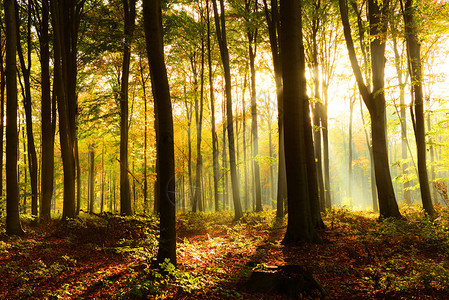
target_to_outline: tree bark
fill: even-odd
[[[124,18],[124,42],[123,59],[121,81],[120,104],[120,209],[121,215],[132,215],[132,209],[130,191],[130,184],[128,174],[128,136],[129,124],[128,97],[129,75],[131,52],[131,48],[135,24],[136,6],[136,0],[123,0]]]
[[[284,94],[284,100],[285,150],[288,202],[288,216],[287,230],[283,242],[315,241],[317,237],[312,220],[308,187],[307,164],[306,131],[304,127],[305,110],[307,103],[304,54],[302,42],[301,1],[293,0],[280,0],[280,15],[281,25],[280,38],[282,53],[281,57]]]
[[[224,1],[220,0],[220,6],[221,14],[219,18],[216,0],[212,0],[216,27],[217,38],[219,42],[220,52],[224,71],[225,83],[226,105],[226,111],[227,123],[226,125],[228,133],[228,141],[231,175],[231,183],[232,187],[234,208],[235,214],[234,219],[237,220],[243,217],[240,199],[240,193],[235,156],[235,146],[233,124],[232,92],[229,56],[227,45],[224,6]]]
[[[271,0],[271,12],[268,8],[266,0],[264,0],[264,8],[268,26],[271,51],[272,55],[275,78],[278,115],[278,131],[279,146],[278,155],[279,163],[278,161],[277,203],[276,214],[277,218],[283,218],[285,213],[284,205],[287,198],[287,185],[285,160],[284,145],[283,104],[282,66],[280,59],[279,37],[278,37],[280,25],[279,14],[279,9],[277,0]]]
[[[211,109],[211,126],[212,144],[213,166],[214,193],[214,198],[215,210],[216,212],[220,211],[219,205],[220,199],[219,187],[220,183],[219,155],[219,146],[218,139],[216,131],[215,118],[215,103],[214,90],[212,68],[212,56],[211,41],[210,37],[211,33],[210,26],[210,21],[209,2],[210,1],[206,0],[207,20],[207,54],[208,60],[209,82],[210,101]]]
[[[401,64],[401,58],[399,52],[397,48],[397,42],[395,37],[393,37],[393,46],[395,61],[396,73],[397,71],[400,94],[400,115],[399,113],[401,128],[401,159],[406,161],[407,157],[407,124],[406,115],[405,92],[405,85],[403,77],[403,72]],[[410,192],[409,188],[411,183],[406,179],[403,183],[403,199],[406,204],[411,204]],[[404,175],[407,179],[408,170],[407,172],[408,163],[401,163],[403,177]]]
[[[40,216],[42,220],[47,221],[51,218],[51,204],[53,192],[54,178],[54,142],[55,138],[53,126],[55,115],[53,115],[53,104],[51,96],[50,75],[50,57],[49,44],[50,40],[49,33],[49,4],[48,0],[42,0],[42,11],[41,22],[39,27],[40,35],[40,39],[41,83],[41,152],[42,157],[41,174],[41,197]]]
[[[37,179],[38,175],[37,168],[37,158],[34,140],[32,114],[32,104],[30,80],[31,62],[31,2],[28,2],[27,40],[26,38],[28,51],[27,56],[27,63],[26,63],[21,45],[21,41],[19,29],[20,26],[19,21],[19,6],[16,0],[16,16],[17,24],[16,22],[17,30],[17,50],[21,68],[23,77],[24,85],[23,103],[25,112],[26,125],[27,141],[28,169],[29,168],[31,192],[31,213],[34,218],[38,218],[38,188]]]
[[[76,120],[78,111],[76,87],[77,79],[77,42],[79,25],[84,3],[84,0],[77,2],[73,0],[55,0],[50,2],[54,34],[54,55],[55,89],[57,97],[59,116],[59,122],[61,146],[61,153],[63,162],[64,186],[63,219],[72,218],[76,217],[75,202],[76,179],[77,155]]]
[[[428,178],[426,162],[425,122],[424,121],[424,107],[422,83],[422,70],[420,52],[420,45],[417,36],[417,32],[415,16],[416,12],[414,7],[413,0],[405,0],[404,20],[405,26],[405,34],[408,53],[408,58],[411,74],[411,84],[413,99],[414,113],[412,116],[412,120],[414,124],[418,163],[418,174],[422,200],[424,210],[428,215],[432,217],[435,215],[435,211],[432,202]]]
[[[381,218],[394,217],[401,217],[394,193],[388,159],[386,129],[386,107],[384,91],[385,49],[385,44],[380,37],[386,34],[387,22],[385,14],[388,7],[388,1],[384,2],[381,10],[378,3],[374,0],[368,1],[371,44],[370,42],[371,52],[372,80],[373,93],[371,92],[365,83],[358,63],[355,51],[350,29],[347,5],[346,0],[339,0],[340,11],[344,32],[347,47],[351,64],[362,99],[367,107],[371,117],[373,156],[375,170],[376,184],[378,190],[380,214]]]
[[[88,147],[88,165],[89,169],[88,178],[88,195],[89,211],[90,213],[94,213],[94,204],[95,198],[94,200],[95,192],[94,190],[95,186],[95,159],[94,144],[89,144]]]
[[[158,130],[157,132],[160,136],[157,142],[157,158],[161,167],[158,172],[159,176],[160,198],[160,232],[159,247],[157,257],[158,262],[162,263],[165,259],[169,259],[172,264],[176,265],[176,246],[175,209],[175,176],[173,126],[173,119],[169,87],[164,58],[162,27],[161,9],[159,0],[143,0],[144,23],[145,37],[151,76],[153,95],[158,118]]]
[[[18,155],[17,152],[18,147],[17,124],[17,89],[16,66],[16,50],[17,44],[16,21],[15,9],[13,0],[4,0],[6,44],[6,134],[6,185],[7,190],[6,207],[6,233],[9,235],[20,235],[24,234],[20,221],[19,206],[19,196],[17,170]]]

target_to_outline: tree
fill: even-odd
[[[77,43],[79,26],[84,3],[84,0],[79,1],[71,0],[55,0],[50,2],[54,34],[54,56],[55,90],[58,104],[61,153],[63,163],[64,185],[63,219],[72,218],[76,217],[75,203],[76,187],[78,187],[77,195],[80,196],[80,172],[78,156],[78,151],[76,131],[76,121],[78,109],[76,88],[77,82]],[[77,185],[75,182],[77,178]]]
[[[215,211],[217,212],[220,210],[219,205],[220,196],[219,191],[220,178],[219,161],[219,150],[218,137],[216,132],[215,117],[215,103],[214,90],[212,68],[212,59],[211,38],[210,21],[210,17],[209,0],[206,0],[206,12],[207,16],[206,20],[207,24],[207,51],[208,63],[209,81],[210,101],[211,109],[210,107],[211,115],[211,125],[212,145],[213,167],[214,191],[214,195]]]
[[[1,42],[0,47],[0,136],[3,137],[4,131],[5,126],[4,122],[5,106],[5,99],[6,77],[6,72],[4,64],[4,55],[3,48],[5,40],[2,35],[4,31],[0,30],[0,38]],[[4,197],[3,196],[3,159],[4,145],[3,138],[1,138],[0,141],[0,178],[2,178],[0,181],[0,198]],[[3,24],[2,19],[0,15],[0,23]]]
[[[50,67],[50,55],[49,44],[50,40],[49,33],[49,11],[50,9],[48,0],[42,0],[41,13],[41,20],[39,28],[40,57],[41,69],[41,146],[42,150],[41,175],[41,196],[40,217],[44,220],[49,220],[50,218],[54,179],[54,142],[56,118],[55,114],[56,106],[52,100],[55,100],[55,97],[51,98]]]
[[[88,170],[89,168],[88,175],[88,202],[89,212],[92,213],[94,212],[95,190],[95,143],[90,143],[88,146]]]
[[[16,49],[17,45],[16,18],[15,9],[13,0],[5,0],[4,3],[6,35],[6,65],[5,69],[6,73],[6,159],[6,173],[7,195],[6,233],[12,235],[22,235],[24,232],[21,226],[19,212],[19,196],[17,170],[18,155],[17,152],[18,145],[17,124],[17,89],[16,66]]]
[[[128,86],[131,51],[131,47],[135,24],[135,13],[136,0],[123,0],[124,18],[124,41],[123,60],[121,81],[120,102],[120,205],[120,211],[122,215],[131,215],[132,213],[130,190],[130,185],[128,175],[128,132],[129,128],[128,97]]]
[[[258,131],[257,118],[258,118],[256,101],[256,76],[255,61],[257,50],[257,46],[258,28],[253,26],[251,23],[250,16],[246,20],[246,33],[248,41],[248,50],[250,70],[251,85],[251,133],[253,149],[253,158],[254,180],[256,211],[257,212],[263,211],[262,205],[261,192],[260,175],[259,164],[257,160],[257,157],[259,153]],[[245,10],[248,16],[257,12],[257,8],[258,4],[257,1],[245,0]]]
[[[430,216],[435,216],[435,211],[432,202],[428,178],[426,162],[426,149],[425,134],[424,111],[424,107],[422,81],[422,72],[420,48],[420,44],[418,40],[417,29],[417,21],[415,17],[416,13],[413,0],[405,0],[404,18],[406,43],[407,45],[408,58],[411,74],[411,86],[413,98],[413,104],[411,109],[413,126],[415,131],[415,135],[417,151],[418,167],[418,176],[420,185],[421,195],[424,211]]]
[[[151,77],[153,94],[158,125],[156,133],[159,137],[157,141],[157,159],[161,167],[158,171],[160,208],[160,232],[159,247],[157,257],[158,262],[162,263],[165,259],[169,259],[172,264],[176,265],[176,239],[175,216],[175,183],[174,160],[173,121],[169,87],[164,57],[161,13],[160,0],[143,0],[143,6],[145,38]]]
[[[220,7],[221,15],[218,15],[217,0],[212,0],[215,20],[217,38],[219,45],[225,80],[226,108],[226,129],[228,133],[228,137],[229,157],[231,173],[231,181],[235,214],[234,218],[237,220],[243,216],[240,199],[240,193],[235,156],[235,144],[234,137],[233,122],[231,82],[231,78],[229,62],[229,56],[226,35],[224,1],[220,0]]]
[[[31,1],[28,2],[27,11],[27,36],[26,40],[27,48],[27,62],[25,62],[20,36],[19,11],[19,6],[17,0],[15,0],[16,5],[17,35],[17,50],[24,82],[22,90],[23,98],[23,103],[25,111],[27,139],[27,151],[29,172],[30,176],[31,194],[32,199],[31,206],[32,215],[37,219],[38,211],[38,173],[37,158],[34,139],[32,111],[32,100],[30,80],[31,64],[31,53],[32,49],[31,44],[31,16],[32,6]]]
[[[284,110],[284,137],[287,181],[288,221],[284,242],[313,241],[318,238],[313,224],[309,198],[307,168],[306,130],[304,127],[305,111],[308,104],[306,92],[304,50],[302,40],[301,1],[293,0],[280,0],[280,20],[281,24],[280,41],[282,52],[281,60],[282,66]]]
[[[351,32],[349,21],[347,4],[346,0],[339,0],[340,12],[344,30],[344,34],[351,64],[361,96],[368,109],[371,119],[372,138],[376,185],[378,189],[380,214],[381,217],[401,217],[395,196],[389,168],[386,131],[386,103],[384,91],[385,51],[385,39],[387,27],[387,13],[389,6],[389,1],[385,1],[381,4],[374,0],[368,0],[368,8],[370,35],[371,40],[370,44],[371,54],[372,78],[372,92],[365,83],[357,59]]]
[[[268,26],[270,46],[272,55],[273,65],[275,78],[278,114],[278,138],[279,142],[278,159],[279,159],[278,166],[277,208],[276,213],[277,218],[282,218],[285,212],[284,205],[287,198],[287,189],[284,144],[283,106],[282,68],[280,56],[279,33],[280,26],[279,13],[279,9],[277,0],[271,0],[271,11],[268,7],[266,0],[264,0],[264,10]]]

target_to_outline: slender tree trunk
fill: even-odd
[[[136,0],[123,0],[124,18],[124,41],[123,60],[121,81],[120,104],[120,209],[121,215],[132,215],[132,209],[130,191],[130,184],[128,174],[128,140],[129,120],[128,97],[129,75],[131,52],[131,48],[135,24],[135,12]]]
[[[430,136],[428,142],[429,143],[430,163],[430,179],[432,183],[434,183],[436,178],[435,171],[435,167],[434,163],[436,158],[436,151],[433,140]],[[428,113],[426,121],[427,123],[427,129],[430,133],[431,129],[431,109],[430,98],[431,97],[427,98],[428,109]],[[431,183],[432,198],[436,205],[438,198],[437,191],[434,187],[433,189]]]
[[[271,12],[268,8],[266,0],[264,0],[264,8],[268,26],[270,45],[272,54],[275,77],[278,112],[278,118],[279,152],[278,157],[279,161],[278,166],[278,177],[277,200],[277,207],[276,214],[277,218],[284,218],[284,204],[287,198],[287,190],[286,169],[285,162],[284,145],[283,104],[282,66],[280,61],[279,40],[278,35],[280,26],[278,2],[275,0],[271,0]]]
[[[283,242],[313,241],[317,239],[310,206],[308,186],[308,180],[316,180],[316,177],[309,179],[307,175],[307,150],[306,143],[305,110],[307,104],[304,55],[302,42],[301,1],[293,0],[280,0],[280,16],[281,24],[280,39],[282,51],[282,58],[281,56],[284,93],[283,97],[284,101],[285,149],[287,180],[288,206],[288,216],[287,230]]]
[[[414,113],[412,116],[412,120],[414,123],[415,136],[417,149],[418,167],[418,175],[422,200],[424,210],[428,215],[433,217],[435,213],[432,202],[428,178],[426,162],[426,148],[425,135],[424,112],[424,104],[422,84],[422,70],[420,52],[420,44],[418,40],[415,19],[415,10],[413,0],[405,0],[405,9],[404,14],[405,32],[409,63],[411,72],[411,82],[413,99]]]
[[[27,55],[27,64],[25,61],[21,44],[19,29],[19,7],[16,0],[16,16],[17,24],[16,22],[17,30],[17,50],[21,68],[23,77],[24,85],[23,106],[24,104],[25,113],[27,136],[27,144],[28,164],[30,177],[31,195],[31,212],[34,218],[37,218],[38,212],[38,202],[37,179],[38,175],[37,168],[37,158],[34,140],[32,116],[32,108],[31,89],[30,82],[31,60],[31,2],[28,2],[27,40],[27,46],[28,50]]]
[[[226,108],[228,139],[230,161],[231,177],[233,197],[234,209],[235,214],[234,219],[237,220],[243,217],[240,199],[240,193],[235,156],[235,146],[233,124],[233,115],[231,85],[231,80],[229,56],[226,35],[224,1],[220,0],[220,9],[221,13],[219,18],[216,0],[212,0],[214,12],[217,36],[219,43],[221,58],[224,70],[226,102]]]
[[[143,175],[144,179],[143,184],[143,210],[144,214],[149,212],[148,190],[147,159],[147,154],[148,146],[147,148],[148,130],[148,115],[147,102],[146,87],[146,83],[148,78],[149,77],[145,78],[144,73],[144,68],[142,62],[142,57],[139,57],[140,75],[141,82],[143,94],[144,108],[144,158]]]
[[[243,154],[244,176],[245,176],[244,183],[244,196],[245,210],[248,211],[250,206],[249,201],[248,179],[247,156],[247,150],[246,127],[246,107],[245,98],[247,83],[247,68],[245,68],[245,72],[244,79],[242,95],[242,134]]]
[[[25,124],[25,116],[22,115],[22,118],[19,117],[19,135],[20,137],[20,130],[21,132],[22,130],[22,146],[23,168],[23,184],[25,187],[23,191],[23,207],[22,212],[24,215],[27,213],[28,207],[28,173],[27,169],[28,163],[26,152],[26,147],[25,128],[21,129],[20,123]],[[20,185],[20,174],[17,180]],[[17,150],[17,155],[21,154],[20,153],[20,149],[18,152]],[[19,194],[20,196],[20,192],[19,190]]]
[[[209,2],[210,1],[206,0],[207,18],[207,47],[209,79],[210,102],[211,104],[211,126],[212,144],[213,166],[214,190],[214,196],[215,210],[217,213],[220,209],[219,207],[220,197],[220,180],[219,157],[219,146],[218,139],[216,131],[215,118],[215,103],[214,90],[212,68],[212,54],[211,43],[210,34],[211,36],[210,23]]]
[[[172,264],[176,265],[176,251],[175,204],[175,174],[173,128],[173,119],[169,87],[164,58],[163,43],[161,10],[159,0],[143,0],[144,24],[146,43],[152,83],[153,95],[158,118],[158,129],[157,134],[161,135],[157,142],[157,158],[161,167],[158,171],[160,191],[160,232],[159,247],[157,257],[158,262],[162,263],[168,258]]]
[[[5,103],[5,99],[6,77],[6,73],[4,67],[4,60],[3,51],[0,51],[0,136],[2,137],[0,140],[0,198],[4,197],[3,196],[3,186],[4,188],[3,181],[3,158],[4,144],[3,140],[5,123],[4,125],[4,118],[5,110],[4,112]],[[2,31],[0,29],[0,39],[3,39],[2,35]],[[0,22],[2,22],[1,17],[0,18]],[[2,212],[0,215],[4,215]]]
[[[78,32],[84,1],[76,2],[73,0],[66,0],[64,1],[56,0],[50,2],[51,6],[52,18],[54,33],[54,54],[55,90],[57,94],[57,98],[59,114],[59,122],[61,145],[61,153],[63,162],[64,182],[64,190],[63,219],[72,218],[76,216],[75,204],[76,172],[77,143],[76,134],[77,100],[76,86],[77,78],[77,42]]]
[[[386,16],[386,12],[389,6],[389,2],[384,2],[381,9],[375,0],[368,0],[368,12],[370,27],[370,36],[372,37],[370,45],[371,51],[372,81],[373,92],[372,93],[364,81],[357,59],[352,38],[348,15],[347,4],[345,0],[339,0],[340,12],[343,25],[345,38],[351,64],[359,89],[361,95],[367,107],[371,117],[373,156],[375,170],[376,184],[378,188],[380,213],[380,217],[401,217],[395,196],[389,167],[387,147],[386,126],[386,104],[384,92],[385,50],[385,44],[380,38],[381,35],[386,34],[387,23]]]
[[[41,153],[42,157],[41,174],[41,198],[40,215],[43,221],[47,221],[50,219],[51,205],[53,190],[54,179],[53,175],[54,169],[54,139],[53,120],[55,117],[52,113],[53,109],[52,105],[50,79],[50,70],[49,66],[50,60],[49,41],[50,43],[49,32],[49,4],[48,0],[42,0],[42,13],[40,27],[40,49],[41,71]]]
[[[229,200],[228,185],[228,175],[229,173],[227,163],[226,139],[226,117],[225,102],[225,98],[223,98],[222,113],[223,118],[222,145],[222,167],[223,173],[222,177],[223,195],[223,210],[225,210]]]
[[[312,59],[311,65],[312,69],[313,89],[313,122],[314,126],[313,130],[314,144],[317,174],[318,185],[319,191],[320,211],[325,211],[325,201],[324,184],[322,167],[321,130],[321,122],[322,106],[319,89],[320,87],[319,73],[318,50],[317,35],[321,25],[320,20],[321,0],[313,2],[314,12],[312,19],[311,37],[312,41],[312,47],[311,51]]]
[[[202,39],[201,44],[201,60],[200,83],[200,102],[198,106],[198,101],[195,102],[195,113],[197,136],[197,143],[196,147],[197,153],[196,176],[196,185],[194,199],[194,203],[198,204],[199,211],[203,211],[202,198],[202,192],[201,179],[203,175],[203,163],[201,150],[202,134],[203,107],[204,89],[204,42]]]
[[[373,211],[378,213],[379,209],[378,204],[377,190],[375,178],[374,164],[373,153],[372,145],[370,142],[370,138],[366,128],[363,112],[362,104],[362,100],[360,98],[360,107],[361,117],[363,125],[365,136],[368,152],[369,153],[370,169],[371,181],[370,179],[371,187],[371,194],[373,206]]]
[[[17,124],[17,88],[16,65],[16,55],[17,39],[14,0],[4,0],[6,44],[6,105],[6,186],[7,190],[6,207],[6,233],[9,235],[20,235],[24,234],[20,221],[19,208],[19,196],[17,170],[18,155],[17,152],[18,147]]]
[[[353,145],[352,138],[353,116],[353,110],[355,101],[355,97],[351,97],[350,100],[350,107],[349,114],[350,112],[349,120],[349,124],[348,145],[348,153],[349,151],[348,160],[348,181],[347,192],[348,198],[349,198],[351,202],[353,198],[352,190],[353,190],[352,184],[353,186],[353,171],[352,167],[353,161]]]
[[[193,113],[192,104],[191,102],[187,100],[186,80],[184,80],[184,102],[186,110],[187,124],[187,130],[188,152],[187,162],[188,172],[188,193],[189,199],[192,203],[192,209],[193,207],[193,196],[192,163],[192,148],[191,131],[192,117]]]
[[[88,162],[89,166],[88,181],[88,194],[89,212],[92,213],[94,212],[94,204],[95,198],[94,200],[95,190],[94,192],[95,184],[95,157],[94,144],[89,144],[88,149]]]
[[[103,213],[104,209],[104,202],[105,194],[104,190],[105,184],[105,179],[104,160],[104,149],[105,151],[104,145],[104,141],[102,144],[102,148],[101,165],[101,195],[100,208],[100,212]]]
[[[323,147],[323,155],[324,177],[325,201],[325,209],[332,209],[330,182],[330,174],[329,151],[328,128],[328,119],[327,115],[328,105],[327,92],[327,88],[323,88],[325,97],[325,103],[323,108],[322,123]]]
[[[393,46],[395,61],[395,65],[397,73],[400,93],[399,100],[400,98],[400,115],[399,113],[401,128],[401,159],[406,161],[407,157],[407,124],[406,115],[405,92],[405,84],[403,78],[403,72],[401,64],[401,58],[397,46],[397,41],[395,37],[393,37]],[[410,193],[409,186],[410,188],[410,183],[407,179],[403,183],[403,199],[406,204],[411,204]],[[407,174],[408,163],[403,162],[401,165],[402,167],[402,173],[405,177],[409,176]]]
[[[258,158],[258,134],[257,115],[256,92],[256,78],[255,63],[256,49],[255,49],[257,30],[253,37],[254,38],[248,38],[249,42],[250,71],[251,75],[251,116],[252,120],[251,125],[251,131],[253,150],[253,158],[254,178],[255,194],[256,212],[259,212],[263,210],[262,205],[261,193],[260,174],[259,165],[257,160]],[[254,41],[254,48],[251,46]]]

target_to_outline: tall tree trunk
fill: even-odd
[[[323,107],[322,120],[322,124],[323,146],[323,156],[324,178],[325,200],[325,209],[332,209],[331,199],[330,178],[329,148],[328,129],[328,121],[327,112],[328,110],[327,87],[325,88],[323,87],[325,97],[324,98],[325,102]]]
[[[271,0],[271,10],[269,10],[266,0],[264,0],[264,8],[268,26],[270,44],[272,55],[275,79],[276,87],[277,104],[278,112],[278,131],[279,141],[278,160],[279,158],[278,169],[277,208],[276,213],[277,218],[283,218],[284,214],[284,204],[287,198],[287,187],[286,172],[284,146],[284,134],[283,115],[284,111],[283,106],[283,96],[282,73],[282,65],[280,60],[279,41],[278,35],[280,26],[278,2],[275,0]]]
[[[38,194],[37,179],[38,175],[37,168],[37,158],[34,140],[32,114],[32,108],[31,89],[30,82],[31,60],[31,1],[28,2],[27,40],[26,38],[28,51],[27,54],[27,62],[26,64],[21,45],[21,42],[19,28],[20,27],[19,20],[19,7],[16,0],[16,16],[17,24],[16,22],[17,30],[17,50],[18,54],[23,77],[24,85],[23,106],[24,104],[26,122],[27,136],[27,144],[28,164],[30,177],[31,195],[31,212],[34,218],[37,218],[38,214]]]
[[[63,219],[72,218],[76,217],[75,202],[77,154],[76,121],[78,111],[76,87],[77,79],[77,42],[79,26],[83,8],[84,1],[67,0],[63,1],[60,0],[50,1],[51,6],[52,18],[54,33],[54,56],[55,88],[57,95],[61,148],[61,154],[63,162],[64,182],[64,190]]]
[[[6,207],[6,233],[9,235],[20,235],[24,234],[20,221],[19,208],[19,196],[17,172],[17,164],[18,160],[17,151],[18,147],[17,124],[17,89],[16,66],[16,55],[17,39],[14,0],[5,0],[4,3],[6,43],[6,104],[6,186],[7,190]]]
[[[373,211],[378,213],[379,209],[378,204],[377,189],[375,181],[374,161],[373,156],[373,152],[372,145],[370,142],[370,138],[366,128],[365,121],[363,113],[362,101],[360,98],[360,110],[365,136],[369,157],[370,165],[370,173],[371,181],[370,179],[371,187],[371,195],[373,206]]]
[[[287,230],[283,242],[313,241],[317,239],[310,206],[308,186],[308,180],[316,180],[316,178],[309,179],[307,173],[307,152],[306,143],[305,112],[307,103],[304,54],[302,40],[301,1],[293,0],[280,0],[280,18],[281,22],[280,43],[282,50],[281,60],[282,64],[284,110],[285,150],[288,202],[288,216]]]
[[[42,157],[41,170],[41,197],[40,216],[42,220],[47,221],[50,219],[51,213],[51,204],[53,191],[54,179],[53,173],[54,171],[54,140],[53,119],[56,117],[51,113],[53,112],[50,81],[50,70],[49,66],[50,60],[49,41],[50,43],[49,32],[49,4],[48,0],[42,0],[42,11],[41,22],[39,28],[40,33],[39,37],[40,47],[41,75],[41,153]]]
[[[6,72],[4,66],[4,58],[3,51],[0,51],[0,136],[2,137],[0,140],[0,198],[4,197],[3,196],[3,189],[4,185],[3,184],[3,154],[4,144],[3,140],[5,123],[4,125],[4,115],[5,99],[6,77]],[[4,40],[2,35],[3,31],[0,29],[0,40]],[[1,16],[0,17],[0,22],[3,22]],[[4,213],[0,213],[1,216]]]
[[[202,132],[203,109],[204,87],[204,42],[202,37],[201,46],[201,60],[200,83],[200,100],[198,106],[198,101],[195,101],[195,114],[197,137],[197,143],[196,147],[197,152],[196,177],[194,201],[198,206],[199,211],[203,211],[202,198],[202,192],[201,179],[203,175],[203,163],[201,150]]]
[[[231,178],[234,208],[235,214],[234,219],[237,220],[243,217],[240,199],[240,193],[235,156],[235,145],[234,138],[232,105],[231,80],[229,56],[227,44],[226,33],[225,18],[224,1],[220,0],[220,9],[221,13],[219,18],[216,0],[212,0],[216,27],[217,38],[219,42],[220,52],[224,71],[225,83],[227,127],[228,135],[229,144],[228,142],[230,160]]]
[[[95,159],[94,144],[89,144],[88,147],[88,164],[89,168],[88,179],[88,194],[89,212],[92,213],[94,212],[95,190],[94,192],[95,184]]]
[[[104,160],[104,152],[105,148],[104,146],[104,142],[103,140],[102,147],[101,166],[101,192],[100,209],[100,213],[103,213],[104,209],[104,202],[105,194],[104,190],[105,184],[105,179]]]
[[[148,114],[147,103],[146,88],[146,84],[148,77],[145,78],[144,73],[144,68],[142,62],[142,57],[139,57],[140,75],[141,82],[143,94],[144,108],[144,164],[143,169],[144,167],[143,174],[144,179],[143,186],[143,210],[144,214],[149,212],[148,190],[147,159],[147,152],[148,148],[147,144],[148,136]]]
[[[320,20],[321,0],[318,0],[313,3],[314,11],[312,19],[312,37],[312,47],[311,51],[312,59],[311,65],[312,69],[313,89],[313,122],[314,126],[313,130],[314,144],[317,174],[318,186],[319,190],[320,210],[324,212],[325,208],[325,200],[324,183],[322,167],[321,131],[322,107],[322,103],[320,97],[319,63],[318,60],[318,50],[317,35],[321,25]]]
[[[256,27],[255,29],[248,27],[246,34],[247,34],[248,44],[248,50],[250,66],[251,98],[251,133],[253,149],[253,158],[254,180],[255,196],[256,208],[256,212],[259,212],[263,210],[262,205],[260,175],[259,165],[257,160],[258,158],[258,128],[256,96],[256,77],[255,62],[257,47],[257,40],[258,30]],[[245,0],[245,9],[248,14],[251,14],[253,12],[257,12],[257,1]],[[254,9],[251,7],[254,2]]]
[[[428,142],[429,143],[430,163],[430,179],[432,183],[431,185],[430,183],[432,194],[432,198],[436,205],[438,197],[437,191],[434,187],[433,189],[432,186],[435,181],[436,174],[435,170],[435,166],[434,164],[436,157],[436,151],[434,143],[432,138],[430,136]],[[426,120],[427,125],[427,129],[430,133],[431,129],[431,104],[430,97],[427,98],[427,102],[428,112]]]
[[[192,203],[193,205],[193,193],[192,166],[192,147],[191,132],[191,128],[193,112],[192,104],[187,98],[187,94],[186,81],[184,78],[184,102],[186,110],[187,126],[187,130],[188,152],[187,162],[188,172],[188,193],[189,199]]]
[[[247,149],[246,128],[246,108],[245,97],[247,82],[247,73],[245,70],[244,82],[242,96],[242,127],[243,125],[242,132],[243,154],[244,174],[245,178],[244,183],[244,192],[245,210],[248,211],[250,207],[249,199],[248,178],[247,156]]]
[[[214,195],[215,211],[217,212],[221,209],[219,208],[220,196],[219,188],[220,182],[219,155],[219,146],[218,139],[216,131],[215,116],[215,103],[214,90],[212,68],[212,54],[211,43],[210,34],[211,36],[210,23],[209,0],[206,0],[207,20],[207,49],[209,81],[210,102],[211,108],[211,126],[212,144],[213,166],[214,190]]]
[[[413,0],[405,0],[405,9],[404,14],[405,32],[409,64],[411,72],[411,84],[413,100],[412,111],[412,119],[414,127],[417,150],[418,166],[418,174],[422,200],[424,211],[430,216],[435,216],[435,211],[432,202],[428,178],[426,162],[426,148],[425,135],[424,112],[424,105],[422,83],[422,70],[420,52],[420,44],[418,40],[415,16],[416,12],[414,7]]]
[[[372,81],[373,92],[372,93],[365,83],[358,63],[351,34],[348,13],[347,4],[345,0],[339,0],[340,11],[341,15],[346,43],[352,68],[362,97],[371,117],[372,139],[376,184],[378,188],[380,215],[382,217],[401,217],[394,193],[388,159],[386,129],[386,106],[384,90],[385,54],[385,43],[381,40],[380,36],[386,34],[387,22],[385,14],[389,6],[389,2],[384,2],[381,9],[375,0],[368,0],[368,13],[369,17],[371,41],[370,45],[371,51]]]
[[[130,184],[128,174],[128,138],[129,122],[128,97],[129,75],[131,52],[131,48],[135,24],[136,6],[136,0],[123,0],[124,18],[124,42],[123,59],[121,81],[120,104],[120,209],[121,215],[132,215],[132,209],[130,191]]]
[[[226,116],[225,103],[226,99],[224,98],[223,97],[222,114],[222,121],[223,119],[222,128],[223,126],[222,135],[222,166],[223,174],[222,178],[223,194],[223,210],[226,210],[226,207],[229,201],[228,184],[228,176],[229,172],[227,164],[226,138]]]
[[[405,92],[405,85],[403,77],[403,72],[402,68],[401,57],[399,53],[397,45],[397,41],[395,37],[393,37],[393,48],[394,52],[395,64],[398,79],[400,94],[400,115],[399,113],[401,128],[401,159],[406,161],[407,157],[407,124],[406,115]],[[403,183],[403,199],[406,204],[411,204],[410,193],[410,182],[406,179]],[[403,162],[401,165],[402,169],[402,174],[407,178],[407,173],[408,163]]]
[[[349,201],[352,201],[353,197],[352,191],[353,189],[352,184],[353,186],[353,171],[352,167],[353,161],[353,143],[352,139],[353,115],[353,111],[355,102],[355,98],[354,96],[349,99],[350,101],[350,107],[349,114],[350,112],[349,120],[349,124],[348,145],[348,153],[349,151],[348,160],[348,178],[347,195],[349,199]]]
[[[143,0],[144,24],[146,43],[152,83],[153,95],[158,118],[158,130],[156,133],[160,135],[157,141],[157,159],[162,167],[158,170],[159,178],[159,185],[161,189],[160,196],[160,232],[159,247],[157,257],[158,262],[162,263],[165,259],[169,259],[172,264],[176,265],[176,246],[175,209],[175,174],[174,151],[173,128],[173,119],[169,87],[164,58],[163,43],[161,10],[159,0]]]

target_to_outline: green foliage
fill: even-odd
[[[207,283],[207,276],[196,276],[191,273],[181,271],[172,264],[168,258],[163,263],[159,264],[159,268],[152,268],[151,260],[146,266],[142,273],[128,280],[127,285],[129,289],[123,292],[119,296],[120,299],[151,298],[163,298],[164,296],[170,288],[176,288],[181,290],[186,293],[191,293],[196,290],[200,290],[204,289]]]

